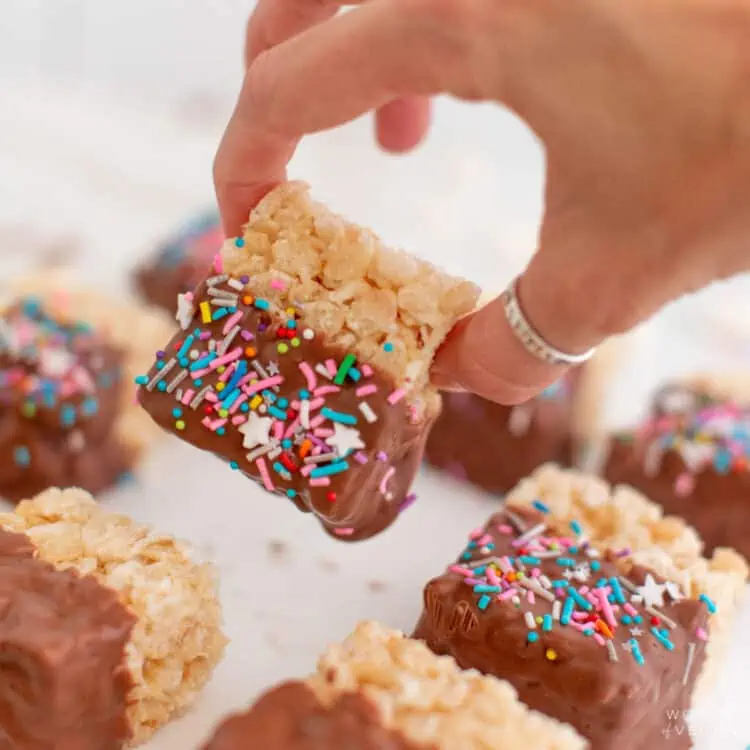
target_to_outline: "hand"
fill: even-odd
[[[373,0],[342,16],[330,0],[261,0],[249,26],[248,65],[242,92],[218,153],[215,168],[217,193],[226,231],[235,234],[254,202],[285,177],[285,168],[300,138],[377,109],[381,142],[399,150],[419,142],[427,126],[426,97],[444,92],[466,100],[496,100],[521,116],[544,143],[547,159],[546,209],[536,253],[520,281],[519,294],[524,313],[550,345],[577,354],[641,322],[673,299],[750,267],[750,0]],[[442,348],[433,370],[436,383],[457,385],[507,404],[526,400],[562,374],[562,369],[534,359],[516,340],[497,301],[463,321]]]

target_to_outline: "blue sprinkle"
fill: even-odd
[[[527,634],[527,641],[532,644],[537,642],[539,641],[539,637],[538,633],[532,631]]]
[[[351,367],[346,375],[351,378],[354,382],[358,382],[361,378],[361,373],[356,367]]]
[[[234,241],[234,243],[237,248],[241,248],[245,246],[245,242],[243,238],[239,237],[237,237]]]
[[[217,321],[225,317],[230,313],[230,309],[226,307],[219,308],[213,313],[212,318],[213,321]]]
[[[232,392],[238,385],[241,379],[245,376],[247,369],[247,362],[243,359],[235,370],[234,374],[225,388],[222,397],[222,401],[228,398],[228,393]]]
[[[473,569],[475,576],[483,575],[488,567],[484,565]]]
[[[81,406],[81,413],[85,416],[91,416],[95,415],[98,411],[99,406],[97,399],[93,397],[90,397],[85,399]]]
[[[545,632],[549,632],[552,630],[553,624],[552,616],[546,613],[543,618],[543,623],[542,627]]]
[[[25,446],[16,446],[13,451],[14,461],[20,467],[24,468],[30,465],[31,461],[31,455],[29,449]]]
[[[172,410],[172,414],[174,418],[178,418],[183,415],[181,414],[183,413],[181,409],[176,407]]]
[[[632,618],[628,615],[623,615],[621,619],[622,624],[626,625],[630,625],[632,622]]]
[[[575,560],[571,558],[560,557],[555,561],[559,566],[569,568],[574,568],[576,564]]]
[[[552,582],[552,586],[555,588],[567,588],[568,584],[567,580],[561,579],[560,580],[556,580]]]
[[[635,624],[641,624],[643,621],[643,617],[639,615],[635,615],[637,616],[634,616],[633,620]]]
[[[583,632],[584,636],[590,637],[592,636],[594,631],[591,629],[585,629],[581,632]]]
[[[194,385],[197,387],[201,387],[203,384],[203,382],[201,378],[199,378],[194,380]]]
[[[491,596],[483,595],[479,600],[477,605],[479,609],[483,611],[487,609],[491,601]]]
[[[385,342],[387,343],[384,343],[383,348],[386,352],[392,352],[394,348],[394,347],[393,343],[389,342]]]
[[[162,360],[158,360],[156,363],[156,369],[159,370],[163,369],[165,366],[165,362]]]
[[[475,585],[473,589],[474,593],[480,593],[484,594],[491,593],[500,593],[501,589],[499,586],[489,585],[483,584]]]
[[[220,436],[223,436],[225,433],[226,432],[224,427],[219,427],[214,433]]]
[[[541,563],[541,561],[539,558],[530,556],[520,556],[519,559],[521,562],[527,565],[537,565]]]
[[[184,368],[189,366],[189,360],[185,357],[181,357],[178,360],[179,365]]]
[[[574,520],[570,522],[570,526],[573,531],[578,535],[582,534],[582,529],[578,521]]]
[[[543,503],[539,500],[535,500],[532,505],[537,510],[543,513],[548,514],[550,511],[549,507]]]
[[[292,440],[288,439],[284,439],[281,444],[283,449],[288,450],[292,448],[293,444]]]
[[[714,458],[714,465],[718,473],[723,474],[729,473],[732,460],[731,455],[725,448],[720,448],[717,452]]]
[[[660,643],[669,651],[673,651],[675,647],[673,643],[669,639],[665,637],[659,629],[655,627],[651,627],[651,631]]]
[[[309,475],[311,478],[315,478],[334,475],[345,472],[349,468],[349,464],[345,461],[342,460],[323,466],[316,467]]]
[[[268,406],[268,412],[277,418],[283,421],[287,419],[287,412],[281,410],[274,406]]]
[[[201,335],[202,331],[200,328],[195,328],[193,334],[195,337],[199,337]]]
[[[461,557],[462,560],[470,560],[472,557],[472,553],[467,551],[462,554]]]
[[[574,546],[572,546],[568,548],[569,553],[574,554],[578,554],[578,547]]]
[[[570,623],[573,612],[575,602],[569,595],[565,601],[562,612],[560,620],[561,624],[566,625]]]
[[[61,408],[60,415],[60,422],[63,427],[69,427],[74,425],[76,421],[76,412],[75,408],[69,405],[66,405]]]
[[[289,320],[286,325],[287,328],[291,329],[295,329],[297,326],[297,324],[295,320]]]
[[[242,392],[240,388],[236,388],[232,391],[226,390],[222,392],[221,400],[223,409],[229,409],[240,396]]]
[[[254,305],[257,309],[264,310],[268,310],[270,306],[269,302],[263,299],[257,299],[254,301]]]
[[[165,392],[167,388],[167,383],[163,381],[162,381],[157,384],[157,389],[161,392]]]
[[[202,369],[212,362],[218,356],[213,352],[195,361],[190,367],[190,371],[196,371]]]
[[[268,390],[264,390],[261,395],[268,401],[272,403],[276,402],[277,398],[277,397],[273,392]]]
[[[477,547],[477,544],[475,540],[471,540],[467,545],[468,550],[469,549],[473,549]]]
[[[185,357],[189,351],[194,341],[195,338],[193,334],[187,336],[181,348],[178,350],[177,357],[181,359]]]
[[[297,494],[296,490],[289,488],[286,492],[288,498],[293,499]]]
[[[617,577],[612,577],[608,580],[613,590],[613,594],[616,602],[621,604],[625,604],[626,600],[619,581]]]
[[[238,470],[239,468],[239,464],[235,461],[231,461],[230,460],[229,465],[232,470]]]
[[[593,608],[592,604],[578,593],[579,592],[572,587],[569,587],[567,592],[569,596],[573,599],[578,606],[587,611],[591,611]]]
[[[324,407],[320,410],[322,415],[331,421],[349,425],[353,425],[357,423],[357,418],[352,415],[335,411],[328,408],[329,407]]]
[[[146,385],[149,381],[149,380],[148,376],[144,375],[139,375],[135,377],[135,383],[138,385]]]
[[[598,560],[594,560],[590,562],[590,567],[592,571],[597,572],[601,569],[601,564]]]
[[[299,391],[299,395],[300,399],[304,400],[310,398],[310,393],[307,389],[303,389]]]
[[[240,407],[240,411],[245,413],[249,412],[250,407],[248,403],[247,402],[243,402]]]
[[[289,403],[287,399],[285,398],[280,398],[277,402],[277,406],[282,409],[286,409],[287,408]]]
[[[715,614],[717,610],[716,604],[705,594],[701,594],[699,598],[706,606],[710,614]]]

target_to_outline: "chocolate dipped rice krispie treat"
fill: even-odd
[[[94,493],[109,489],[130,473],[154,430],[133,400],[132,379],[152,357],[153,346],[172,330],[167,319],[151,311],[113,302],[103,294],[68,289],[64,281],[40,278],[21,282],[8,291],[8,302],[0,308],[0,495],[15,502],[52,486],[78,486]]]
[[[361,623],[342,644],[332,647],[319,662],[317,672],[306,680],[287,682],[266,692],[248,711],[230,718],[222,724],[204,750],[333,750],[346,747],[361,750],[522,750],[583,750],[585,743],[571,728],[527,709],[518,701],[514,690],[506,683],[471,672],[462,672],[452,659],[436,657],[424,645],[376,623]]]
[[[138,291],[146,301],[171,313],[175,313],[178,295],[193,290],[205,276],[222,244],[223,234],[218,217],[214,212],[207,212],[188,223],[160,246],[154,254],[135,272],[135,284]]]
[[[160,426],[200,448],[214,453],[270,491],[286,497],[302,510],[313,512],[331,533],[348,540],[369,537],[386,527],[413,499],[408,490],[420,462],[428,429],[440,409],[440,397],[429,381],[429,370],[435,351],[457,319],[472,310],[479,292],[471,283],[446,276],[427,263],[384,247],[373,233],[350,224],[310,199],[306,185],[292,182],[275,189],[253,211],[241,237],[226,242],[211,274],[193,292],[181,297],[178,313],[181,330],[163,347],[149,371],[138,379],[140,402]]]
[[[121,516],[105,513],[84,491],[50,489],[33,500],[21,502],[13,513],[0,514],[0,748],[10,750],[113,750],[141,742],[191,704],[222,656],[225,640],[220,629],[220,611],[212,567],[193,563],[179,543]]]
[[[742,376],[702,376],[667,386],[657,395],[647,422],[637,429],[617,434],[611,438],[604,474],[610,482],[628,484],[638,489],[663,506],[668,512],[682,516],[699,531],[709,551],[722,546],[732,546],[750,558],[750,375]]]
[[[510,492],[505,508],[490,518],[487,524],[471,533],[466,548],[444,574],[429,582],[424,592],[425,608],[415,634],[437,653],[453,655],[461,667],[472,668],[510,681],[526,705],[571,725],[589,741],[592,750],[649,750],[664,746],[662,732],[668,711],[685,712],[691,708],[696,692],[704,688],[726,648],[729,628],[745,589],[748,568],[742,558],[731,550],[717,550],[711,559],[701,558],[701,543],[696,533],[680,519],[662,516],[661,509],[628,487],[615,488],[596,478],[546,465]],[[691,748],[690,737],[686,733],[671,737],[669,748]]]

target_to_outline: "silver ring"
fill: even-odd
[[[511,282],[501,296],[501,299],[506,317],[511,328],[516,337],[528,352],[537,358],[549,364],[571,366],[579,365],[589,360],[596,351],[595,347],[582,354],[574,355],[563,352],[550,345],[534,328],[524,314],[520,305],[517,294],[518,277]]]

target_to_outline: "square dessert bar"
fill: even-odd
[[[103,295],[67,292],[41,281],[26,285],[0,313],[0,495],[16,502],[52,486],[77,486],[96,493],[115,485],[133,468],[152,429],[135,405],[129,383],[134,369],[144,366],[142,345],[151,346],[170,330],[166,318],[112,303]],[[125,318],[115,326],[108,323],[118,316]],[[127,326],[127,335],[122,335],[122,326]]]
[[[613,435],[603,473],[610,482],[628,484],[643,492],[670,512],[682,516],[699,531],[709,551],[717,547],[731,546],[750,558],[750,375],[740,377],[702,376],[667,386],[657,395],[649,418],[637,429]]]
[[[570,728],[525,708],[507,683],[472,672],[462,672],[451,658],[434,656],[424,645],[373,622],[360,624],[342,644],[332,647],[320,661],[316,673],[306,680],[287,682],[268,691],[247,711],[225,720],[203,750],[330,750],[352,748],[359,750],[522,750],[582,750],[587,744]]]
[[[80,750],[114,750],[145,741],[155,730],[186,709],[206,682],[223,653],[225,639],[220,630],[220,610],[212,567],[194,564],[178,542],[120,516],[104,513],[91,497],[82,491],[50,489],[33,500],[20,503],[14,513],[0,514],[0,749],[5,750],[46,750],[61,748]]]
[[[193,290],[209,270],[215,256],[220,249],[223,241],[223,233],[216,213],[209,212],[192,220],[170,237],[157,250],[135,273],[135,285],[142,297],[148,302],[172,314],[176,309],[178,295]]]
[[[443,575],[429,582],[424,592],[425,608],[415,634],[437,653],[453,655],[459,665],[509,680],[525,704],[574,727],[590,741],[592,750],[648,750],[662,746],[666,712],[690,710],[698,682],[704,682],[726,645],[727,631],[743,592],[748,567],[738,555],[728,550],[718,551],[710,562],[700,557],[700,543],[694,532],[676,518],[663,518],[658,507],[627,488],[611,493],[608,485],[599,479],[547,466],[511,492],[505,508],[472,534],[465,549]],[[689,748],[688,734],[671,739],[670,747]]]
[[[190,294],[181,296],[177,315],[181,330],[161,349],[148,373],[138,378],[140,403],[161,427],[204,450],[212,452],[268,490],[287,497],[300,509],[314,513],[328,531],[345,540],[365,538],[383,530],[414,499],[408,491],[421,459],[428,430],[440,408],[440,397],[429,383],[429,369],[435,351],[456,320],[472,310],[479,291],[472,284],[445,276],[427,263],[383,247],[372,233],[341,220],[309,198],[306,186],[295,183],[278,187],[253,210],[243,236],[226,242],[211,274]]]

